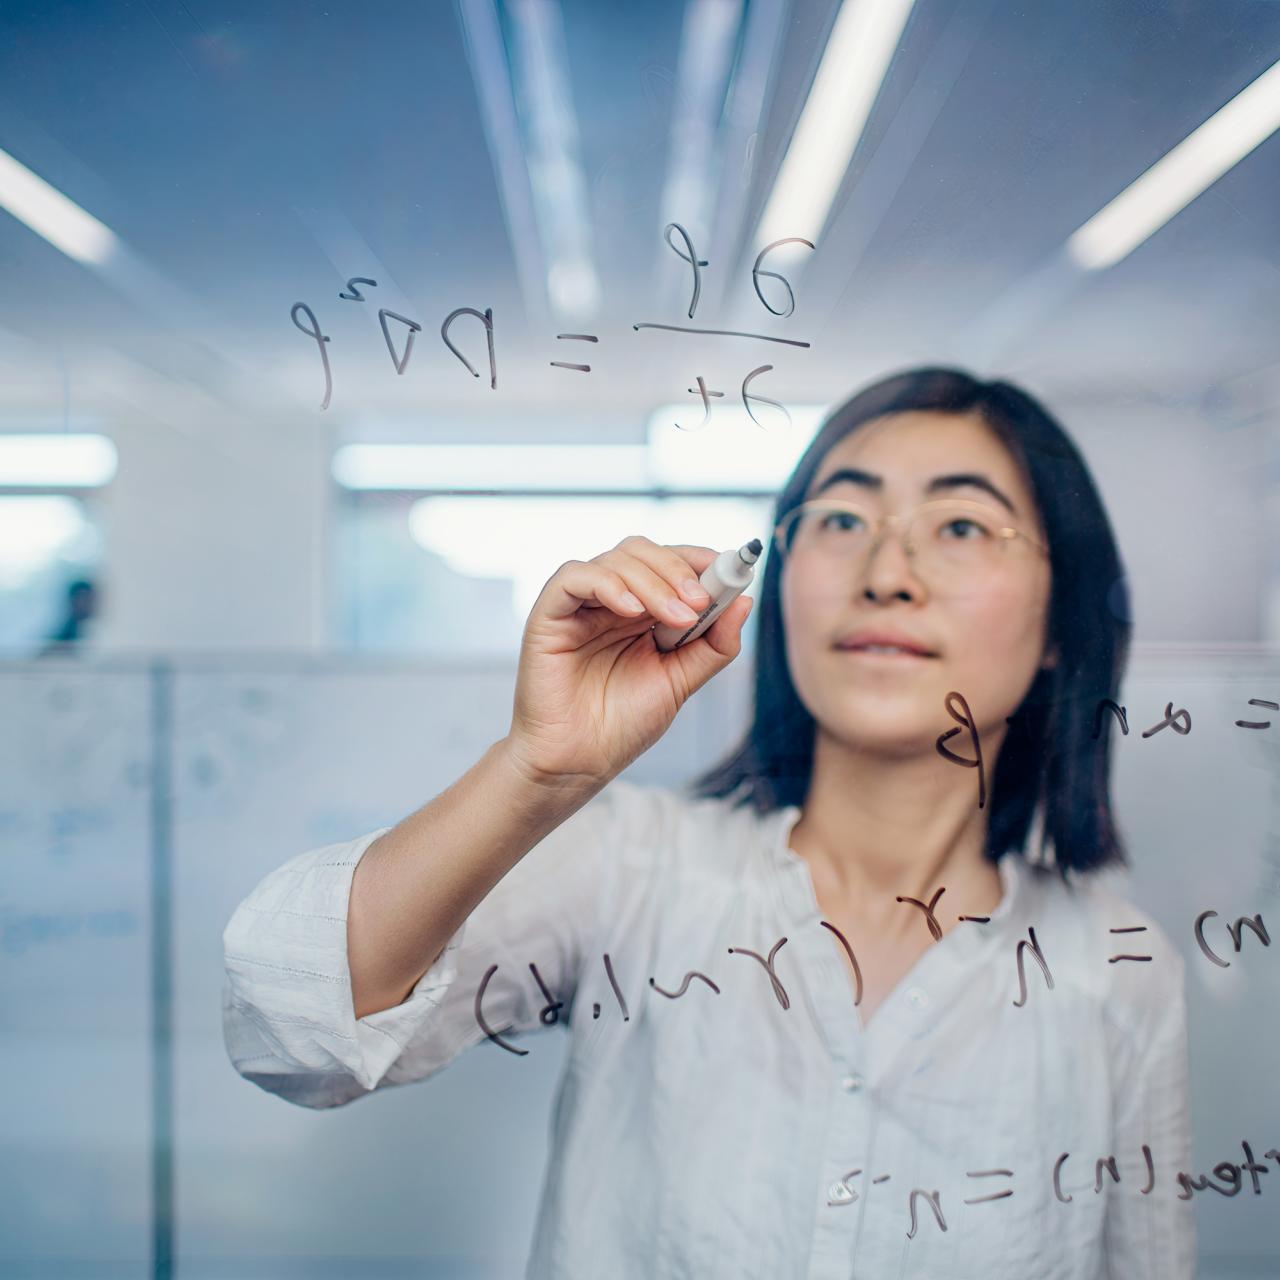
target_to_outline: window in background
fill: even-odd
[[[567,559],[590,560],[633,533],[663,544],[694,543],[728,550],[756,537],[767,543],[775,497],[573,495],[537,496],[466,495],[428,496],[401,493],[353,492],[343,496],[336,528],[341,642],[350,648],[368,651],[401,651],[434,658],[516,658],[526,618],[549,576]],[[767,560],[757,566],[758,582]]]
[[[0,496],[0,653],[15,657],[32,656],[66,620],[68,585],[78,578],[100,581],[104,542],[96,517],[84,499],[64,494],[23,494]]]

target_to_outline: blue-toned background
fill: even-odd
[[[1251,697],[1280,701],[1280,151],[1280,5],[1254,0],[1024,4],[1001,0],[692,0],[631,4],[554,0],[294,4],[125,0],[0,5],[0,1079],[0,1276],[31,1277],[511,1276],[521,1271],[539,1187],[559,1034],[520,1060],[482,1046],[427,1087],[388,1091],[329,1114],[288,1107],[235,1076],[220,1041],[221,928],[258,878],[301,850],[392,823],[449,784],[506,730],[521,626],[542,584],[565,559],[597,556],[628,534],[728,548],[769,532],[773,497],[827,409],[869,380],[910,364],[952,363],[1023,384],[1059,415],[1095,470],[1130,574],[1136,647],[1126,699],[1135,731],[1186,704],[1194,732],[1116,739],[1116,785],[1135,868],[1131,890],[1188,957],[1197,1171],[1280,1144],[1276,961],[1251,935],[1228,971],[1206,964],[1189,932],[1197,911],[1280,919],[1279,732],[1236,729]],[[730,744],[749,704],[750,625],[742,658],[701,693],[630,776],[675,786]],[[1279,1182],[1259,1196],[1196,1196],[1205,1277],[1280,1272]],[[795,287],[794,315],[771,315],[751,287],[756,253],[781,235],[807,235],[817,248],[776,251],[768,263]],[[450,332],[477,378],[439,340],[444,318],[462,307],[492,312],[497,385],[491,389],[484,330],[465,314]],[[671,221],[687,228],[704,266],[691,319],[692,270],[662,238]],[[69,583],[96,585],[89,615],[67,626]],[[787,408],[743,410],[742,379],[768,363],[752,389]],[[635,329],[647,323],[741,330],[757,339]],[[290,317],[305,302],[328,340],[321,349]],[[696,379],[722,394],[704,426]]]

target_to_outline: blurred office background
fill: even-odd
[[[456,0],[456,4],[14,3],[0,9],[0,828],[6,873],[0,892],[0,1274],[27,1277],[511,1276],[520,1272],[533,1222],[561,1043],[554,1032],[518,1061],[484,1044],[437,1079],[322,1114],[289,1107],[236,1077],[220,1041],[221,927],[253,883],[296,852],[393,822],[447,785],[506,729],[521,626],[542,584],[566,558],[590,559],[631,533],[727,548],[768,533],[774,496],[826,409],[869,380],[911,364],[953,363],[1022,383],[1061,417],[1094,467],[1129,567],[1136,646],[1125,696],[1134,733],[1117,740],[1116,787],[1134,862],[1130,891],[1164,926],[1189,963],[1196,1173],[1280,1144],[1280,1108],[1265,1066],[1276,1054],[1277,961],[1250,937],[1227,971],[1206,964],[1189,929],[1197,911],[1280,919],[1279,731],[1242,730],[1250,698],[1280,700],[1280,143],[1280,4],[1241,0],[1024,5],[997,0],[658,0],[638,6],[565,0]],[[731,743],[748,710],[751,626],[744,651],[629,776],[674,787]],[[1260,1196],[1196,1195],[1203,1276],[1276,1275],[1278,1181]],[[1140,737],[1171,702],[1191,710],[1193,734]],[[641,327],[655,324],[746,331],[754,340]],[[768,255],[758,297],[751,268],[765,244],[805,237]],[[491,311],[496,387],[481,317]]]

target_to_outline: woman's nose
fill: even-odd
[[[885,528],[869,549],[861,570],[863,591],[871,598],[886,598],[897,595],[910,599],[918,596],[922,590],[900,532]]]

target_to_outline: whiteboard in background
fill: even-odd
[[[549,1113],[566,1047],[560,1029],[539,1035],[519,1059],[483,1041],[429,1082],[385,1089],[330,1112],[294,1107],[240,1079],[228,1061],[221,1034],[222,928],[258,879],[301,851],[394,823],[457,779],[509,725],[514,674],[509,664],[454,667],[283,661],[184,665],[158,679],[144,670],[28,665],[0,671],[0,830],[4,835],[0,1058],[11,1087],[0,1105],[0,1235],[6,1262],[83,1258],[105,1275],[147,1275],[154,1213],[170,1211],[152,1164],[152,1052],[168,1053],[152,1035],[151,902],[169,903],[152,880],[152,859],[172,874],[172,1243],[182,1277],[326,1275],[512,1276],[524,1266],[547,1154]],[[1134,866],[1116,885],[1161,924],[1187,962],[1195,1172],[1239,1157],[1242,1137],[1259,1153],[1280,1140],[1280,1113],[1269,1071],[1279,1052],[1277,960],[1246,929],[1243,955],[1231,954],[1225,922],[1274,910],[1280,881],[1280,730],[1242,730],[1235,719],[1269,719],[1249,698],[1280,700],[1280,661],[1204,651],[1180,655],[1136,654],[1123,693],[1131,732],[1112,729],[1117,810]],[[622,776],[637,782],[677,788],[735,744],[750,710],[751,670],[744,662],[721,673],[687,704],[666,736]],[[1271,1221],[1246,1197],[1199,1195],[1195,1200],[1204,1276],[1246,1274],[1245,1259],[1280,1261]],[[1220,912],[1205,928],[1231,967],[1212,966],[1194,944],[1191,923],[1206,908]],[[1193,732],[1143,735],[1171,703],[1189,710]]]

